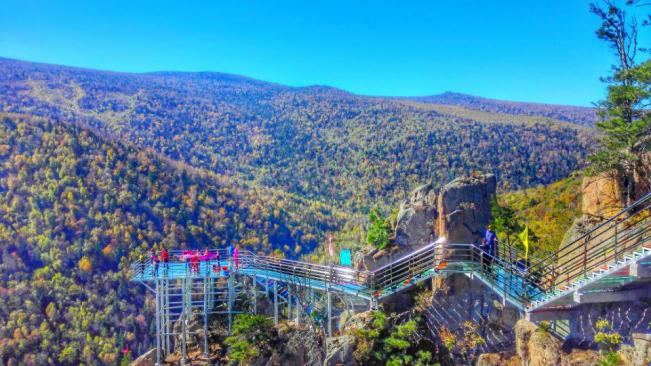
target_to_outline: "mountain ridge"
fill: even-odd
[[[442,104],[463,105],[463,100],[469,100],[499,103],[511,103],[520,105],[543,106],[562,109],[567,108],[574,108],[583,110],[587,113],[596,109],[590,107],[540,102],[528,102],[493,98],[452,91],[445,91],[441,93],[420,96],[400,95],[393,96],[381,95],[370,95],[357,93],[341,88],[325,84],[311,84],[295,86],[287,85],[277,82],[269,81],[241,74],[216,71],[184,71],[162,70],[139,72],[119,71],[104,69],[96,69],[84,67],[24,60],[5,57],[0,56],[0,62],[11,62],[31,64],[47,67],[75,69],[82,71],[98,72],[111,74],[165,76],[169,76],[185,78],[205,78],[226,81],[243,81],[274,86],[284,89],[320,89],[331,90],[350,95],[369,98],[384,99],[412,100],[432,104]]]
[[[414,185],[427,180],[440,184],[475,170],[492,171],[498,175],[504,189],[551,183],[568,175],[582,165],[594,137],[592,130],[544,116],[496,113],[457,106],[435,105],[408,100],[361,96],[325,86],[290,87],[224,74],[129,74],[97,71],[1,59],[0,64],[0,86],[6,91],[0,98],[0,111],[40,116],[69,123],[79,122],[141,148],[149,148],[172,159],[221,174],[237,177],[327,203],[332,202],[347,210],[366,212],[374,204],[391,206],[406,196]]]

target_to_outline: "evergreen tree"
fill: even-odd
[[[591,4],[590,10],[602,20],[602,24],[596,31],[597,37],[605,41],[614,52],[618,59],[617,63],[613,66],[613,75],[602,79],[608,84],[608,93],[606,99],[598,103],[600,119],[596,126],[603,134],[600,140],[600,149],[589,158],[591,166],[587,173],[615,172],[622,177],[626,204],[631,203],[635,189],[634,173],[641,163],[641,153],[648,150],[651,140],[645,138],[650,132],[651,114],[649,108],[651,104],[651,61],[647,60],[637,65],[638,52],[645,53],[649,50],[638,47],[638,26],[635,16],[629,19],[625,10],[609,0],[605,0],[602,4]],[[626,4],[633,5],[636,1],[630,1]],[[642,25],[649,25],[646,19]]]
[[[373,208],[369,213],[368,217],[370,225],[368,230],[367,239],[367,243],[376,247],[379,249],[384,249],[390,244],[391,226],[389,220],[383,218],[381,213],[378,208]]]

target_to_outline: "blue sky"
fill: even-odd
[[[0,12],[0,56],[26,60],[120,71],[139,72],[164,70],[229,72],[294,86],[322,84],[370,95],[427,95],[451,91],[502,99],[580,105],[588,105],[604,96],[604,86],[597,78],[608,74],[613,58],[609,50],[593,33],[599,22],[588,10],[588,1],[577,0],[519,1],[342,1],[207,1],[203,3],[190,1],[56,1],[4,0]]]

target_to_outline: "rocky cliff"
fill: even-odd
[[[393,260],[435,241],[440,237],[445,237],[449,243],[474,243],[478,242],[490,220],[490,198],[495,195],[496,187],[496,177],[491,174],[476,174],[471,176],[458,178],[445,185],[439,190],[432,184],[425,184],[415,189],[405,201],[401,203],[394,230],[395,234],[392,247],[383,251],[378,251],[373,248],[364,248],[363,261],[358,263],[359,267],[370,269],[379,267]]]

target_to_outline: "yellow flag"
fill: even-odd
[[[523,244],[525,249],[525,259],[528,259],[529,246],[528,231],[528,226],[525,225],[525,229],[518,235],[519,238]]]

